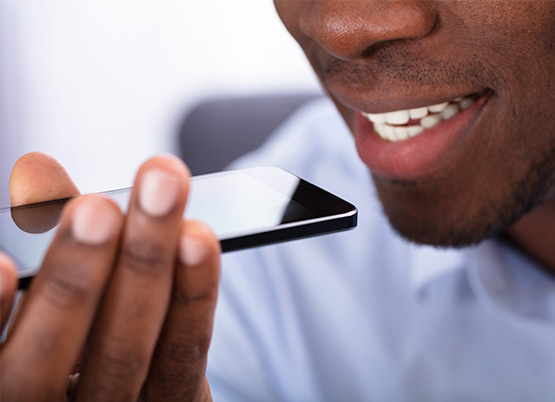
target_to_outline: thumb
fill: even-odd
[[[21,157],[15,164],[12,170],[9,183],[10,195],[10,201],[13,206],[69,197],[79,195],[79,191],[64,168],[52,157],[44,153],[38,152],[32,152]]]

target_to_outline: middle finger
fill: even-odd
[[[105,400],[108,396],[112,400],[136,400],[148,372],[148,367],[170,300],[178,240],[188,189],[189,172],[182,162],[173,158],[154,158],[144,164],[138,173],[130,203],[120,252],[114,275],[95,323],[84,359],[76,395],[78,400]]]

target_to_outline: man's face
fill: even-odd
[[[439,1],[343,0],[275,0],[276,8],[287,28],[300,44],[321,81],[353,133],[359,155],[370,169],[385,211],[392,224],[401,234],[414,241],[438,245],[459,246],[473,243],[500,232],[537,204],[543,202],[554,189],[555,169],[555,0],[443,0]],[[390,116],[383,113],[398,111]]]

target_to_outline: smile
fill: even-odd
[[[480,137],[472,134],[482,131],[494,104],[488,101],[493,97],[494,91],[485,90],[440,104],[434,103],[429,106],[398,110],[377,114],[355,112],[352,127],[357,150],[361,158],[374,174],[387,178],[401,180],[421,178],[432,174],[448,164],[455,156],[468,148],[468,142]]]
[[[393,142],[402,141],[417,136],[426,130],[434,127],[443,121],[449,120],[473,105],[479,97],[477,94],[459,98],[452,101],[438,104],[411,109],[393,111],[385,113],[376,114],[361,112],[373,125],[375,131],[382,139]]]

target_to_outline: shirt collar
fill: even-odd
[[[466,271],[469,284],[479,303],[488,309],[512,317],[551,324],[555,323],[555,277],[547,273],[535,262],[505,242],[498,240],[485,240],[477,246],[463,249],[443,249],[410,244],[410,251],[412,255],[410,271],[411,287],[415,293],[419,293],[441,278],[456,271]]]
[[[415,292],[420,292],[428,285],[437,279],[457,270],[462,269],[464,260],[461,250],[455,249],[440,248],[411,244],[409,247],[412,255],[410,259],[411,263],[410,272],[411,289]]]
[[[467,268],[469,281],[476,295],[485,306],[511,316],[551,324],[555,323],[555,278],[549,274],[533,260],[505,242],[497,240],[486,240],[471,251],[471,258]]]

